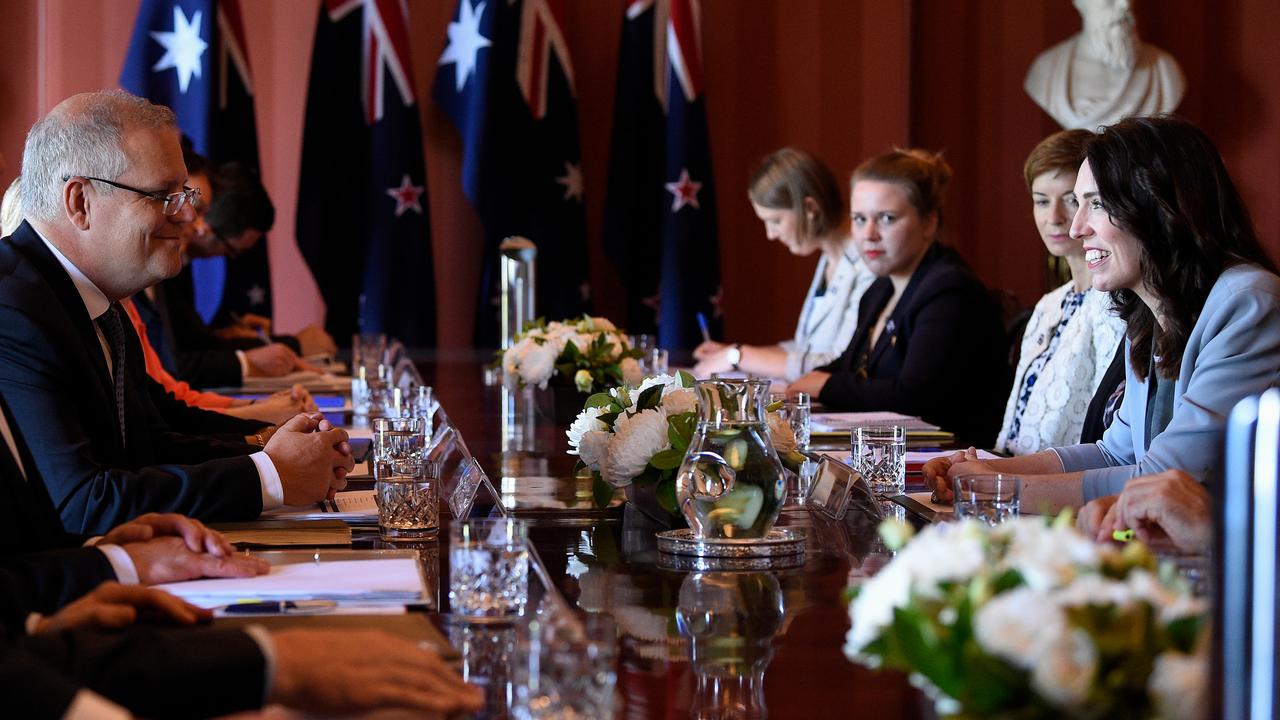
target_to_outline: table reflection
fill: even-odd
[[[690,717],[711,720],[741,720],[767,717],[764,693],[764,674],[773,656],[772,641],[781,628],[785,610],[782,590],[776,577],[769,573],[698,572],[687,575],[680,587],[676,618],[680,632],[690,638],[690,657],[696,679],[696,687],[690,709]]]

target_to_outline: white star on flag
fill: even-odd
[[[264,303],[266,298],[266,290],[259,285],[256,284],[249,288],[246,292],[250,305],[260,305]]]
[[[665,189],[673,194],[672,213],[677,212],[687,205],[691,206],[695,209],[700,209],[697,195],[703,183],[693,181],[690,177],[687,168],[682,168],[680,176],[677,181],[664,184]]]
[[[189,22],[181,8],[175,5],[173,9],[174,28],[172,32],[150,32],[151,37],[164,47],[166,52],[151,69],[155,72],[161,72],[168,69],[175,69],[178,75],[180,92],[186,93],[193,75],[197,78],[202,77],[202,63],[201,58],[209,44],[200,37],[200,31],[202,20],[202,11],[196,11]]]
[[[386,194],[396,201],[395,217],[399,217],[411,209],[419,214],[423,212],[420,200],[421,196],[425,191],[425,187],[413,185],[408,174],[404,174],[400,187],[386,189]]]
[[[580,166],[566,161],[564,165],[566,171],[564,176],[556,178],[556,182],[565,186],[565,190],[563,200],[567,201],[571,199],[575,199],[581,204],[583,196],[583,178]]]
[[[458,21],[449,23],[447,30],[448,44],[439,60],[438,65],[455,63],[456,92],[461,93],[469,77],[474,74],[479,49],[491,46],[490,40],[481,35],[479,26],[487,3],[481,2],[473,9],[470,0],[461,0]]]

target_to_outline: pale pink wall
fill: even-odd
[[[1039,257],[1020,172],[1024,155],[1054,124],[1025,97],[1020,81],[1035,53],[1074,32],[1080,22],[1069,1],[973,0],[703,0],[704,60],[718,204],[727,336],[752,343],[789,336],[814,259],[793,257],[766,239],[744,198],[745,182],[758,159],[780,145],[795,144],[821,155],[842,178],[863,158],[897,143],[944,149],[957,172],[946,214],[951,238],[990,286],[1012,288],[1028,304],[1043,291]],[[1280,54],[1280,3],[1275,0],[1139,0],[1136,4],[1143,37],[1174,53],[1188,76],[1189,89],[1181,110],[1214,137],[1253,211],[1266,247],[1280,255],[1280,87],[1272,76]],[[35,118],[69,93],[115,85],[139,0],[0,0],[5,60],[0,66],[0,149],[10,165],[0,176],[6,186],[16,170],[23,134]],[[298,258],[293,230],[306,85],[319,0],[242,0],[248,12],[246,31],[258,86],[257,107],[264,177],[279,210],[270,248],[280,328],[288,331],[319,319],[323,310],[309,274]],[[480,260],[480,224],[459,188],[459,135],[427,95],[456,0],[408,0],[416,86],[422,106],[442,347],[461,347],[470,341]],[[566,4],[565,33],[576,67],[591,275],[598,312],[622,320],[616,274],[603,257],[600,239],[622,0],[576,0]]]

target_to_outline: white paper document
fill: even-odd
[[[422,601],[425,594],[417,560],[410,558],[358,560],[330,560],[273,565],[269,574],[247,578],[215,578],[164,584],[157,587],[203,607],[215,607],[245,600],[320,600],[411,603]]]
[[[917,417],[882,411],[880,412],[861,412],[819,413],[811,415],[811,431],[817,433],[846,433],[857,427],[880,427],[901,426],[908,431],[923,431],[932,432],[940,430],[940,428]]]

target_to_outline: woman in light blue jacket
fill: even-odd
[[[1199,129],[1178,117],[1130,118],[1106,128],[1090,143],[1074,189],[1081,203],[1070,232],[1082,240],[1094,288],[1111,293],[1126,324],[1126,392],[1114,422],[1098,443],[1061,447],[1022,457],[979,463],[969,452],[929,462],[925,477],[940,498],[950,498],[948,478],[978,472],[1010,472],[1024,476],[1023,509],[1032,512],[1051,511],[1120,492],[1130,478],[1179,468],[1203,483],[1220,471],[1223,431],[1229,411],[1239,400],[1280,383],[1280,277],[1257,241],[1252,221],[1214,145]]]
[[[752,179],[747,192],[755,213],[764,225],[768,239],[779,241],[795,256],[808,256],[820,250],[820,259],[801,311],[794,338],[774,345],[729,344],[707,341],[695,349],[695,376],[704,377],[717,372],[742,371],[757,375],[792,380],[840,356],[852,338],[857,323],[859,298],[875,278],[860,258],[847,229],[843,195],[833,175],[821,162],[804,152],[785,147],[766,157]]]

